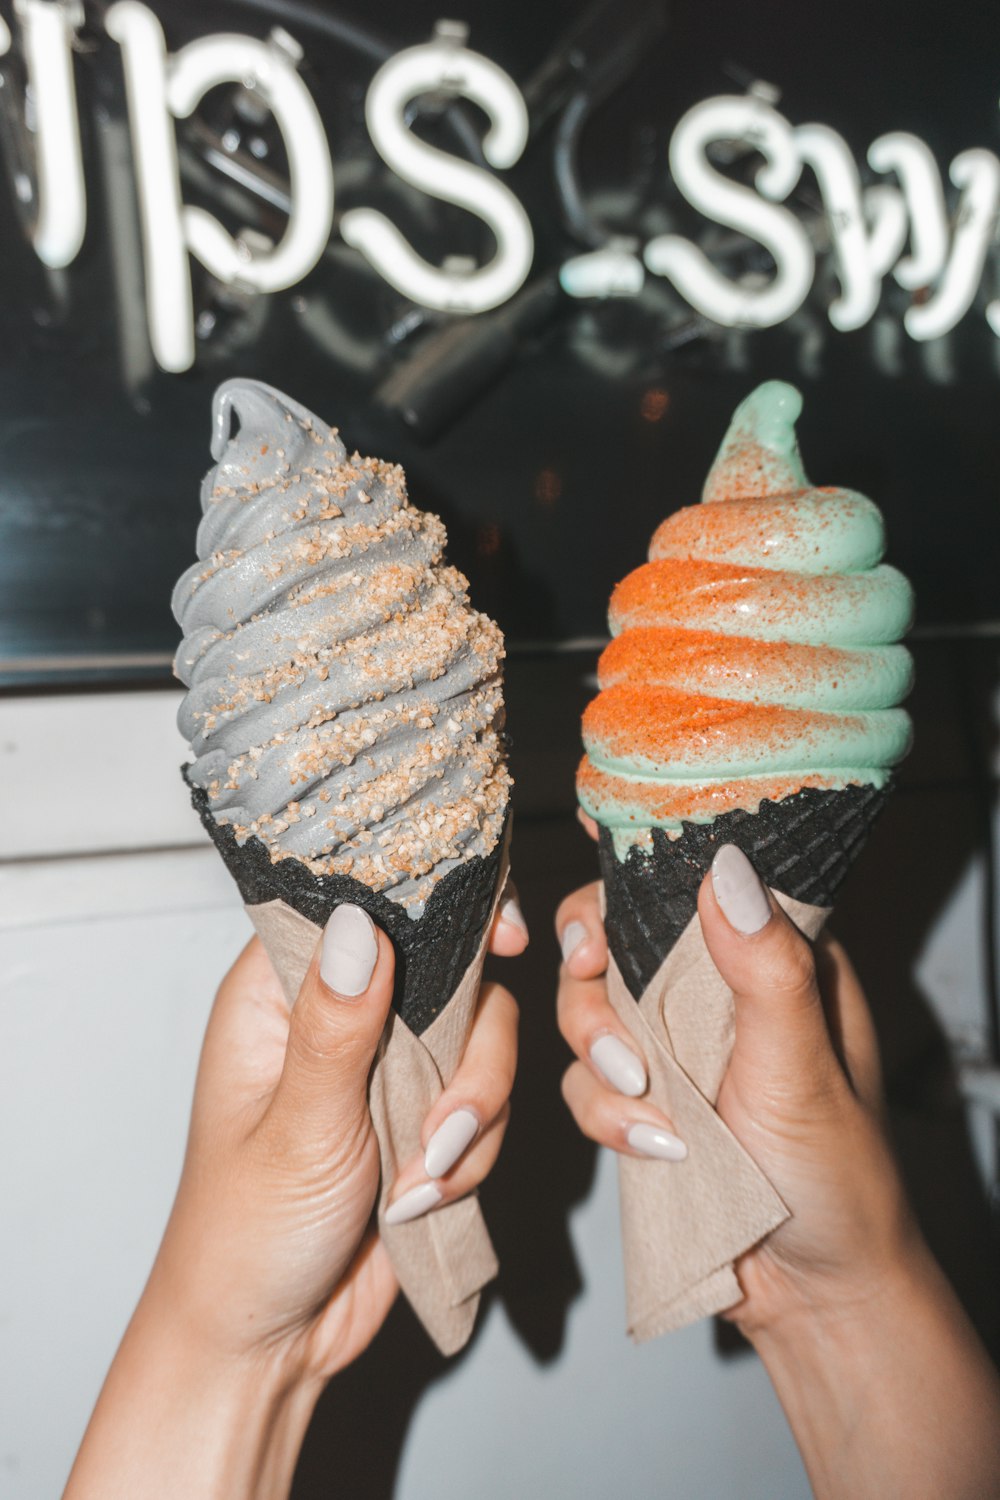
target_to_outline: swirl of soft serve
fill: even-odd
[[[180,578],[173,595],[173,612],[185,635],[175,662],[176,675],[188,686],[177,720],[196,757],[186,770],[190,783],[204,790],[216,822],[231,825],[240,844],[256,835],[275,861],[294,856],[317,874],[349,874],[420,916],[434,883],[462,860],[489,853],[500,839],[511,786],[503,752],[502,635],[495,623],[469,606],[466,578],[443,563],[446,534],[440,520],[409,505],[400,467],[347,452],[336,431],[281,393],[256,381],[237,379],[222,384],[214,398],[212,456],[218,461],[203,481],[196,564]]]
[[[613,637],[598,663],[599,695],[584,713],[585,756],[578,774],[578,793],[584,810],[613,831],[620,856],[657,826],[676,837],[685,821],[704,823],[737,807],[754,813],[763,799],[777,800],[807,787],[881,786],[910,745],[909,716],[897,706],[911,686],[912,659],[898,642],[912,619],[912,590],[898,570],[881,564],[885,527],[873,502],[850,490],[809,486],[793,430],[803,402],[796,389],[775,380],[758,388],[739,406],[704,489],[702,503],[671,514],[654,535],[647,563],[628,576],[612,594],[609,621]]]

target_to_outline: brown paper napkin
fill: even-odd
[[[733,1263],[790,1216],[775,1189],[721,1120],[714,1107],[732,1049],[735,1031],[734,998],[709,957],[696,914],[636,1003],[612,958],[608,966],[608,999],[646,1059],[650,1079],[647,1098],[665,1112],[688,1149],[688,1159],[678,1164],[620,1156],[620,1188],[628,1331],[638,1343],[733,1306],[742,1296]],[[778,902],[807,937],[816,938],[830,911],[774,893]]]
[[[403,1291],[438,1349],[446,1355],[460,1351],[472,1333],[482,1287],[495,1277],[499,1265],[475,1194],[403,1225],[388,1226],[383,1214],[400,1166],[420,1150],[420,1130],[427,1113],[453,1075],[463,1053],[475,1011],[492,920],[491,914],[476,954],[452,996],[431,1025],[417,1036],[394,1010],[390,1014],[370,1079],[369,1102],[380,1150],[382,1177],[378,1207],[379,1229]],[[322,930],[280,899],[244,907],[268,953],[290,1005],[294,1003]],[[505,849],[498,876],[493,912],[505,885],[509,862]]]

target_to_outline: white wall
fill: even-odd
[[[0,1492],[12,1500],[50,1500],[60,1489],[100,1382],[153,1255],[177,1179],[200,1037],[215,985],[250,931],[233,888],[189,807],[176,770],[184,750],[171,727],[178,695],[168,692],[0,700],[0,1228],[4,1274],[0,1286]],[[506,1500],[513,1495],[756,1500],[802,1500],[809,1493],[797,1454],[760,1366],[752,1356],[721,1356],[707,1323],[636,1350],[625,1339],[614,1166],[573,1134],[556,1093],[564,1057],[551,1020],[551,911],[558,891],[589,874],[570,817],[556,806],[547,814],[528,767],[524,796],[529,809],[518,837],[526,905],[537,926],[534,955],[515,982],[525,1002],[524,1062],[508,1150],[484,1199],[505,1266],[472,1348],[450,1367],[437,1360],[405,1310],[394,1315],[380,1341],[323,1401],[307,1443],[295,1495],[346,1493],[361,1500]],[[969,854],[916,957],[932,1006],[969,1041],[983,1015],[976,929],[981,873]],[[381,1393],[390,1415],[377,1423],[372,1414]],[[525,674],[519,690],[532,697],[536,689]],[[894,835],[873,866],[883,870]],[[896,821],[913,822],[912,800]]]

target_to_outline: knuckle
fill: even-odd
[[[591,988],[581,989],[570,1008],[570,1028],[572,1032],[571,1044],[577,1051],[598,1032],[612,1028],[617,1032],[619,1024],[605,997],[605,990],[598,992]]]
[[[475,1092],[486,1106],[487,1118],[494,1117],[503,1103],[509,1096],[513,1080],[513,1069],[491,1064],[481,1070],[477,1079]]]
[[[571,1008],[562,1002],[561,994],[557,1006],[557,1028],[564,1041],[572,1047],[573,1043],[572,1039],[574,1032]]]
[[[328,1060],[334,1050],[328,1032],[311,1012],[302,1011],[298,1013],[294,1012],[289,1035],[289,1049],[305,1061],[324,1062]]]
[[[558,935],[571,917],[578,902],[578,893],[575,892],[561,901],[556,911],[554,922],[555,931]]]
[[[581,1010],[580,999],[578,995],[571,993],[568,985],[564,984],[560,986],[557,1003],[557,1023],[559,1032],[568,1045],[576,1051],[577,1040],[581,1030],[580,1014]]]
[[[339,1070],[350,1070],[367,1052],[367,1039],[359,1035],[345,1032],[334,1024],[331,1018],[322,1014],[317,1008],[307,1006],[293,1011],[289,1037],[289,1048],[303,1063],[328,1068],[335,1061]]]
[[[594,1138],[588,1123],[593,1111],[593,1097],[596,1085],[589,1071],[583,1063],[576,1059],[564,1072],[561,1084],[561,1092],[564,1101],[578,1127],[586,1134]]]
[[[575,1061],[568,1066],[562,1076],[560,1084],[561,1095],[568,1108],[573,1112],[574,1100],[578,1092],[578,1080],[577,1071],[583,1065]]]
[[[520,1018],[520,1008],[512,993],[504,986],[497,984],[491,984],[488,997],[489,1002],[495,1009],[502,1025],[516,1033]]]
[[[783,993],[800,994],[811,991],[815,988],[816,974],[814,957],[811,948],[803,937],[791,928],[786,928],[770,959],[768,978],[771,988]]]

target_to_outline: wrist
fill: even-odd
[[[808,1216],[803,1214],[801,1229],[795,1216],[738,1268],[746,1299],[732,1314],[743,1334],[754,1345],[780,1349],[786,1342],[797,1347],[802,1339],[866,1316],[881,1300],[917,1283],[934,1263],[883,1141],[882,1171],[860,1171],[854,1182],[854,1192],[837,1212],[817,1213],[815,1201]]]
[[[916,1245],[890,1265],[869,1268],[853,1276],[804,1278],[793,1296],[787,1297],[777,1315],[746,1331],[766,1369],[802,1455],[816,1500],[872,1492],[864,1454],[879,1452],[887,1437],[871,1442],[870,1423],[885,1423],[883,1393],[897,1382],[893,1361],[886,1365],[886,1349],[897,1341],[899,1330],[910,1327],[910,1309],[926,1296],[925,1271]],[[850,1435],[851,1451],[858,1463],[857,1473],[845,1457],[843,1435]],[[901,1492],[892,1488],[884,1493],[896,1498]]]
[[[871,1277],[869,1285],[845,1287],[838,1302],[827,1299],[811,1309],[802,1302],[786,1309],[783,1317],[753,1329],[752,1341],[763,1361],[798,1444],[817,1500],[876,1493],[887,1500],[908,1500],[917,1495],[946,1495],[962,1500],[1000,1493],[1000,1384],[987,1355],[939,1266],[924,1242],[916,1235],[890,1271]]]
[[[794,1359],[814,1346],[848,1334],[852,1339],[889,1305],[895,1307],[921,1294],[938,1269],[915,1223],[909,1216],[876,1252],[868,1255],[850,1270],[828,1267],[801,1268],[772,1267],[770,1274],[772,1285],[763,1296],[755,1289],[753,1318],[743,1319],[735,1315],[739,1328],[764,1360]]]
[[[156,1476],[157,1493],[184,1495],[187,1500],[251,1500],[288,1493],[299,1449],[324,1382],[308,1376],[286,1349],[228,1353],[193,1332],[148,1288],[137,1308],[111,1368],[66,1493],[68,1500],[83,1500],[117,1494],[143,1494],[150,1475]]]
[[[173,1309],[143,1295],[126,1338],[135,1339],[146,1359],[154,1359],[176,1410],[177,1420],[189,1430],[200,1429],[217,1450],[214,1456],[206,1452],[220,1474],[235,1474],[238,1465],[245,1481],[233,1489],[221,1488],[206,1493],[253,1495],[259,1490],[251,1481],[256,1472],[268,1469],[289,1453],[292,1465],[324,1382],[309,1374],[294,1344],[288,1341],[248,1342],[238,1349],[223,1347],[186,1322],[173,1316]],[[272,1494],[270,1486],[259,1493]]]
[[[808,1360],[814,1361],[821,1352],[828,1356],[841,1341],[855,1351],[866,1342],[867,1334],[886,1314],[894,1313],[916,1296],[922,1295],[927,1282],[930,1256],[920,1240],[900,1246],[898,1255],[882,1264],[870,1264],[849,1274],[821,1272],[795,1277],[792,1288],[786,1288],[772,1315],[740,1329],[767,1365],[794,1365]]]

